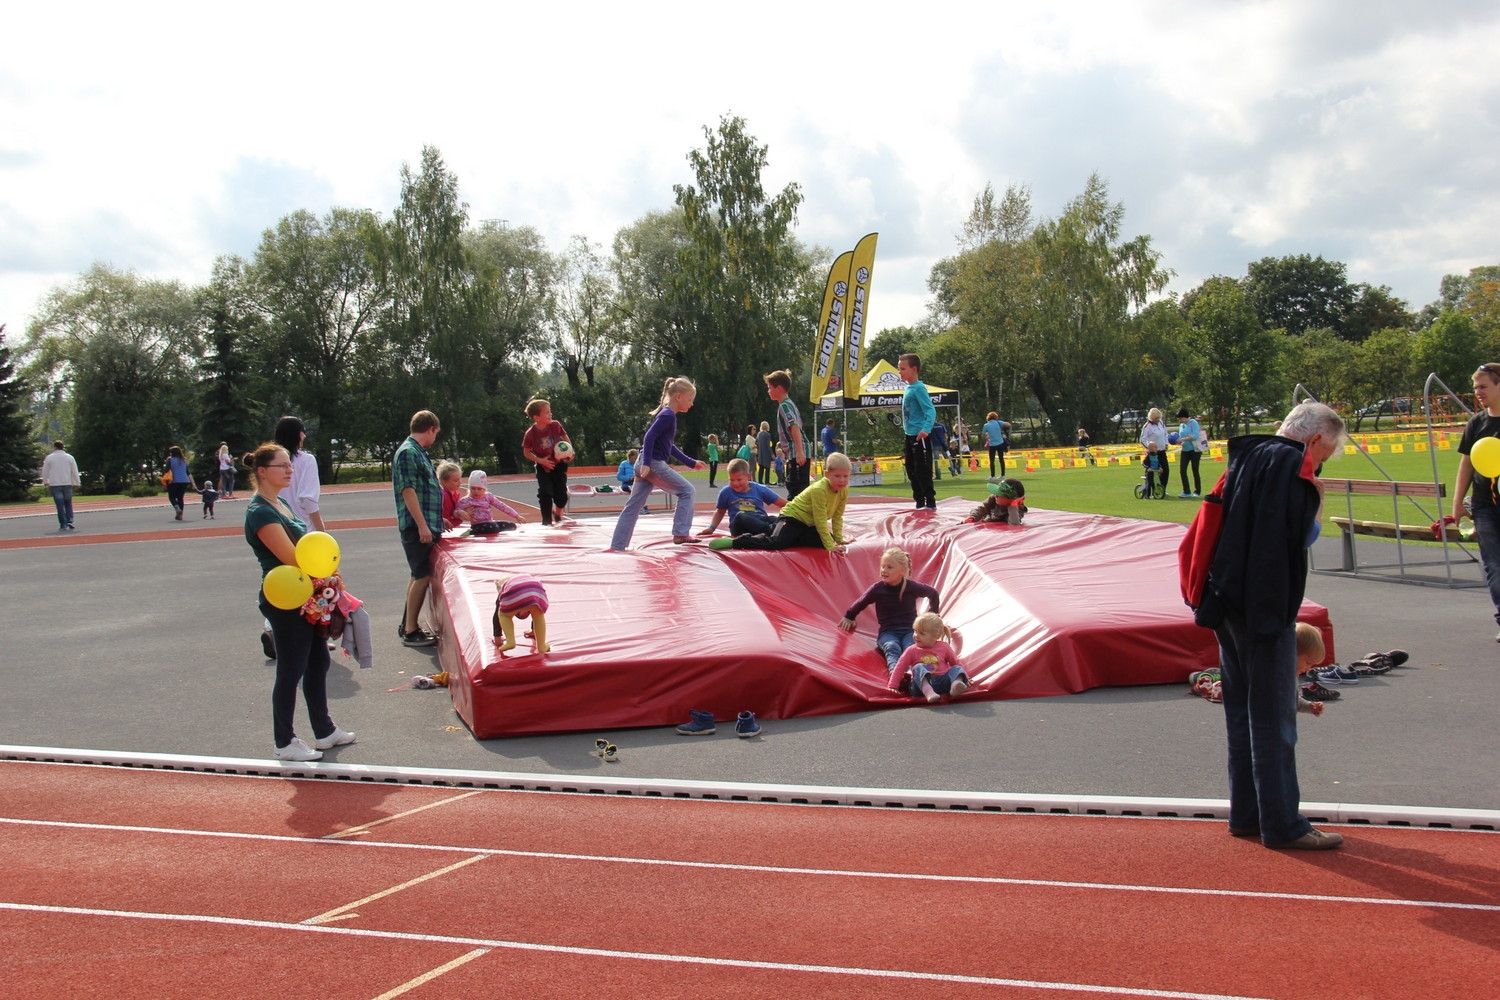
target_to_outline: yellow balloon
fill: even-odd
[[[265,577],[263,583],[263,592],[271,605],[284,610],[293,610],[301,607],[312,595],[312,583],[308,576],[298,567],[289,565],[281,565],[271,570]]]
[[[335,574],[341,558],[338,544],[332,536],[326,532],[314,531],[306,534],[298,541],[295,551],[298,566],[313,577],[326,577]]]
[[[1487,478],[1500,478],[1500,438],[1486,437],[1475,442],[1471,449],[1469,457],[1474,470]]]

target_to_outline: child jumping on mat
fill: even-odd
[[[560,455],[556,452],[556,445],[570,439],[561,423],[553,419],[549,400],[533,398],[526,404],[525,413],[533,422],[523,436],[523,457],[535,464],[538,484],[538,499],[541,521],[545,525],[573,520],[563,512],[568,502],[567,481],[568,463],[572,460],[571,441],[568,453]]]
[[[457,511],[465,516],[469,523],[476,526],[482,524],[499,522],[496,513],[502,514],[512,522],[519,521],[520,515],[504,501],[487,490],[487,474],[481,470],[473,470],[469,477],[467,494],[457,502]]]
[[[843,536],[843,517],[848,495],[847,488],[852,468],[851,460],[842,452],[828,457],[824,476],[787,503],[767,532],[740,535],[732,538],[715,538],[708,544],[714,549],[782,550],[795,547],[820,547],[840,555],[844,553],[849,539]]]
[[[695,488],[669,466],[669,459],[675,457],[680,463],[696,470],[705,469],[706,465],[681,451],[675,444],[677,415],[691,409],[696,397],[696,386],[684,376],[665,380],[662,396],[643,441],[635,471],[637,479],[642,480],[639,488],[634,490],[618,518],[611,544],[612,551],[623,551],[628,548],[638,517],[655,486],[675,496],[677,501],[673,517],[673,541],[678,544],[697,543],[698,539],[690,536],[695,494]]]
[[[900,692],[904,681],[909,681],[907,691],[914,698],[923,698],[930,703],[935,703],[945,695],[957,698],[968,690],[970,682],[954,648],[955,637],[939,615],[929,612],[918,616],[913,623],[914,644],[902,654],[890,678],[890,690]]]
[[[729,482],[719,493],[713,518],[708,527],[698,533],[702,536],[713,535],[727,515],[731,535],[767,533],[774,524],[774,518],[768,514],[767,508],[781,508],[787,501],[768,486],[753,482],[749,462],[737,458],[730,461],[727,467]]]
[[[856,626],[856,619],[862,610],[871,604],[875,605],[878,631],[876,645],[886,659],[888,674],[893,674],[902,655],[914,642],[913,623],[921,611],[939,612],[939,593],[934,587],[910,579],[911,561],[909,554],[899,547],[891,547],[881,554],[878,580],[846,612],[838,624],[843,631],[852,632]]]

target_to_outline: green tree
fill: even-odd
[[[1326,327],[1307,330],[1301,337],[1288,337],[1283,341],[1285,385],[1301,384],[1319,400],[1346,411],[1363,396],[1356,346]]]
[[[495,469],[504,472],[520,471],[522,460],[520,443],[526,424],[520,402],[535,392],[535,378],[525,359],[546,350],[551,332],[559,264],[539,232],[531,227],[508,227],[488,223],[464,233],[463,239],[471,272],[471,293],[473,297],[474,374],[484,402],[476,401],[462,426],[473,431],[473,445],[461,440],[464,455],[494,455]]]
[[[1025,235],[1030,218],[1029,192],[1013,186],[997,205],[989,189],[975,201],[946,299],[970,342],[969,354],[979,373],[1001,386],[1013,379],[1026,389],[1049,420],[1054,441],[1070,440],[1076,426],[1102,426],[1104,415],[1124,402],[1124,394],[1133,380],[1162,383],[1170,378],[1153,370],[1132,339],[1134,314],[1169,282],[1172,272],[1162,266],[1149,236],[1123,239],[1124,206],[1109,200],[1107,184],[1095,173],[1058,218],[1041,222]]]
[[[557,286],[554,311],[555,357],[571,385],[578,385],[582,381],[593,387],[597,366],[617,363],[619,359],[618,314],[615,307],[616,289],[613,278],[599,247],[581,236],[575,235],[561,261],[561,279]]]
[[[401,172],[401,197],[389,226],[387,247],[393,296],[392,337],[404,350],[406,365],[431,393],[427,408],[437,411],[446,431],[443,447],[454,449],[481,438],[483,416],[490,404],[485,395],[477,331],[481,306],[472,279],[473,273],[464,242],[468,206],[459,199],[457,176],[447,169],[437,148],[424,146],[420,170],[415,173],[404,163]]]
[[[767,149],[748,134],[743,118],[725,115],[716,131],[705,128],[706,148],[689,152],[696,184],[673,186],[688,238],[678,257],[679,272],[666,290],[671,312],[680,318],[675,343],[662,343],[659,359],[677,372],[693,376],[699,388],[698,404],[684,416],[685,439],[693,451],[702,426],[722,426],[742,414],[766,409],[762,373],[795,365],[809,351],[818,308],[814,262],[791,235],[802,196],[796,183],[771,196],[764,189],[761,176],[768,162]]]
[[[232,457],[242,456],[259,442],[264,419],[251,396],[252,361],[244,349],[248,339],[252,341],[262,322],[248,277],[246,262],[234,255],[220,256],[214,263],[210,283],[200,291],[202,312],[207,329],[208,352],[202,362],[202,417],[197,436],[196,471],[198,478],[218,478],[218,467],[215,458],[219,441],[228,444]]]
[[[201,317],[195,295],[178,282],[148,279],[96,263],[73,284],[53,288],[28,326],[25,344],[29,370],[47,396],[72,396],[74,425],[70,436],[79,466],[90,473],[85,490],[101,487],[112,493],[162,467],[168,445],[186,445],[198,427],[196,365],[202,353]]]
[[[1375,332],[1356,348],[1356,363],[1361,376],[1362,398],[1374,401],[1381,399],[1394,399],[1413,395],[1422,380],[1416,369],[1414,357],[1415,336],[1405,329],[1390,329]],[[1389,419],[1393,414],[1377,412],[1374,416],[1375,428],[1379,428],[1382,419]]]
[[[42,450],[35,441],[33,423],[30,415],[31,391],[28,381],[18,373],[10,350],[5,343],[5,325],[0,323],[0,502],[15,502],[28,500],[31,486],[39,481],[37,473],[42,460]]]
[[[1212,434],[1232,429],[1253,405],[1274,398],[1273,381],[1277,372],[1277,337],[1263,327],[1240,282],[1222,275],[1208,279],[1183,301],[1189,326],[1186,338],[1182,378],[1197,386],[1210,414]]]
[[[1459,393],[1467,392],[1470,375],[1485,360],[1480,351],[1481,338],[1478,327],[1469,314],[1455,309],[1444,311],[1429,325],[1416,334],[1412,350],[1415,369],[1420,373],[1436,373],[1448,387]]]
[[[1344,263],[1303,254],[1278,258],[1266,257],[1249,265],[1244,292],[1265,329],[1283,329],[1294,337],[1312,328],[1327,327],[1347,337],[1344,324],[1355,299],[1355,290],[1348,284]]]
[[[1388,286],[1372,286],[1366,283],[1360,283],[1352,286],[1353,299],[1344,318],[1340,334],[1346,339],[1357,343],[1363,341],[1375,331],[1393,328],[1412,329],[1416,320],[1404,301],[1394,296]]]
[[[317,431],[309,436],[323,481],[333,482],[333,441],[348,436],[343,411],[349,397],[356,358],[365,350],[378,351],[377,324],[390,304],[390,290],[376,256],[380,240],[380,220],[369,210],[333,208],[321,219],[304,209],[283,217],[273,229],[266,230],[248,272],[267,322],[255,331],[257,358],[282,394],[265,401],[300,416]]]

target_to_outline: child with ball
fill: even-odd
[[[929,585],[911,580],[911,557],[902,548],[892,547],[882,553],[879,566],[879,580],[847,610],[838,624],[843,631],[852,632],[856,626],[856,619],[862,610],[871,604],[875,605],[878,632],[876,646],[886,659],[888,674],[893,674],[902,655],[914,642],[913,623],[921,611],[939,612],[939,592]]]
[[[574,456],[567,433],[559,421],[553,420],[549,400],[533,398],[526,404],[525,413],[533,422],[523,436],[523,457],[535,463],[538,483],[538,504],[543,525],[573,520],[562,512],[567,504],[567,466]],[[566,443],[568,447],[559,449],[561,443]]]

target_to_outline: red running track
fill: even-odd
[[[722,995],[812,997],[1488,997],[1500,990],[1500,834],[1347,826],[1345,850],[1312,854],[1274,852],[1228,836],[1221,822],[781,805],[232,776],[59,764],[0,762],[0,979],[5,997],[218,998],[695,997]]]

